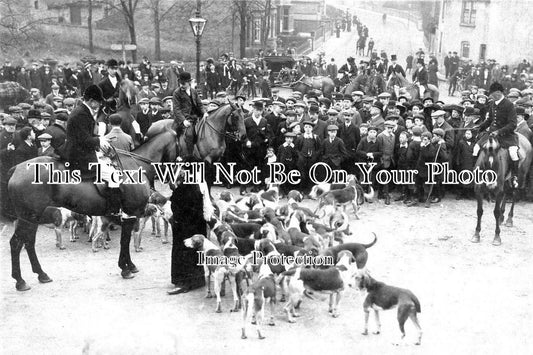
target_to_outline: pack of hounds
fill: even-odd
[[[279,294],[288,322],[294,323],[304,298],[319,299],[325,295],[329,296],[329,312],[332,317],[338,318],[340,301],[348,287],[367,293],[363,306],[365,318],[363,335],[367,335],[370,310],[374,311],[376,326],[375,334],[380,334],[381,327],[379,311],[397,308],[397,318],[401,334],[400,341],[405,337],[404,325],[409,317],[417,330],[416,345],[421,343],[422,332],[417,316],[421,311],[420,300],[409,290],[390,286],[373,278],[366,268],[369,248],[377,242],[377,236],[373,233],[373,241],[368,244],[344,242],[345,236],[351,235],[349,220],[346,208],[350,205],[357,220],[360,206],[373,197],[373,190],[366,194],[354,176],[349,176],[347,184],[334,185],[325,183],[314,186],[309,196],[318,202],[316,210],[312,210],[300,204],[304,198],[300,192],[295,190],[290,191],[284,204],[280,203],[278,187],[271,183],[266,191],[247,194],[236,200],[230,191],[221,192],[218,199],[214,202],[217,222],[207,236],[197,234],[183,241],[186,246],[203,252],[207,256],[240,258],[241,262],[235,263],[204,265],[206,284],[206,298],[216,297],[216,312],[222,312],[222,297],[225,292],[225,281],[229,282],[233,296],[232,312],[242,311],[241,338],[247,339],[246,329],[249,323],[254,324],[259,338],[264,339],[262,325],[265,319],[265,307],[270,309],[268,324],[274,326],[274,313]],[[51,222],[48,226],[55,229],[58,248],[65,249],[60,228],[69,227],[71,243],[78,239],[76,228],[82,226],[88,230],[93,252],[101,246],[108,248],[109,231],[112,225],[120,223],[120,217],[91,217],[79,215],[65,209],[49,207],[49,218]],[[139,219],[134,231],[134,246],[136,251],[142,251],[141,242],[142,233],[148,220],[152,220],[152,235],[162,236],[162,243],[168,243],[168,229],[172,216],[169,200],[156,191],[151,197],[143,217]],[[296,263],[297,258],[308,261],[318,257],[333,261],[332,265],[321,265]],[[292,264],[279,264],[281,256],[292,258]],[[262,257],[257,259],[252,256],[259,251]],[[161,222],[165,225],[163,235],[160,226]]]

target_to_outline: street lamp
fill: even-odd
[[[200,69],[199,67],[201,51],[201,37],[206,24],[207,20],[200,17],[200,11],[198,10],[195,15],[195,17],[188,19],[191,26],[193,34],[196,40],[196,80],[198,85],[200,78]]]

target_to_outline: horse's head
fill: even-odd
[[[129,108],[136,104],[136,100],[138,92],[137,88],[131,80],[126,78],[121,81],[120,86],[119,98],[118,107],[125,106]]]
[[[497,174],[497,176],[501,176],[505,175],[505,171],[500,171],[501,169],[505,170],[506,168],[507,157],[504,150],[500,150],[500,143],[495,137],[489,136],[488,140],[482,147],[481,153],[478,158],[476,165],[478,167],[483,171],[490,170]],[[497,183],[487,184],[488,189],[492,189],[496,187]]]
[[[234,132],[237,140],[243,140],[246,136],[246,129],[244,123],[244,115],[241,107],[237,106],[233,102],[229,101],[229,106],[230,104],[231,110],[230,115],[228,119],[228,122],[230,126],[230,130]]]

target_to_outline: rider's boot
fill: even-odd
[[[515,161],[511,160],[510,164],[511,172],[511,185],[514,189],[518,188],[518,175],[519,165],[519,161]]]

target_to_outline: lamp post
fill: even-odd
[[[207,20],[200,17],[200,10],[198,6],[195,16],[189,19],[189,22],[196,40],[196,81],[198,85],[200,78],[200,70],[199,66],[201,53],[201,37],[206,24]]]

